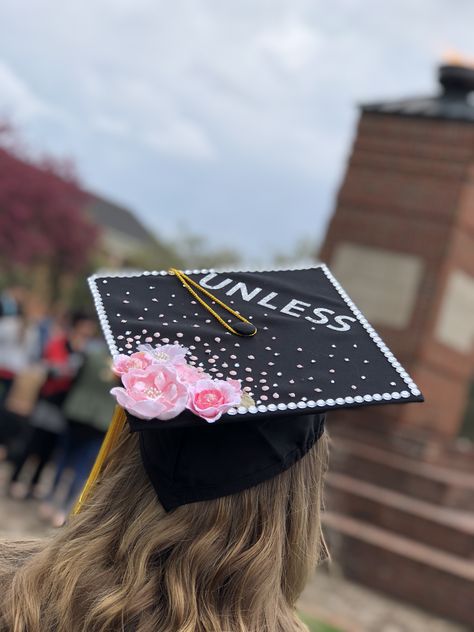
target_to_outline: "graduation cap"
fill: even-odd
[[[424,401],[419,388],[324,264],[302,270],[242,272],[220,272],[204,270],[137,272],[95,275],[89,281],[100,321],[123,386],[112,389],[120,406],[122,424],[127,418],[131,430],[139,432],[143,464],[166,511],[193,501],[216,498],[248,488],[287,469],[311,448],[324,431],[325,412],[331,409]]]

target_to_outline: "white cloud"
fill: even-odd
[[[320,47],[320,43],[318,35],[315,31],[302,22],[293,21],[288,23],[284,22],[277,26],[261,32],[257,39],[257,46],[267,53],[283,68],[289,71],[300,71],[314,59],[317,52]]]
[[[0,59],[0,108],[5,115],[14,117],[22,122],[26,122],[36,117],[50,114],[54,111],[50,106],[35,95],[26,82],[17,75],[8,64]]]
[[[444,50],[451,47],[473,56],[474,4],[469,0],[425,0],[382,3],[377,0],[334,0],[330,7],[322,0],[289,0],[221,2],[210,0],[87,0],[77,3],[43,0],[28,4],[28,21],[24,17],[24,2],[5,0],[0,6],[0,38],[3,56],[0,65],[0,113],[7,108],[20,114],[27,133],[47,149],[77,156],[80,171],[96,187],[124,199],[144,214],[165,208],[170,217],[187,219],[196,230],[211,224],[224,207],[244,226],[251,223],[256,229],[233,235],[250,252],[260,252],[264,238],[274,242],[307,232],[308,222],[321,231],[330,210],[329,199],[339,181],[354,125],[357,102],[393,96],[435,92],[434,67]],[[258,217],[256,210],[271,188],[272,214],[280,214],[281,221],[269,223]],[[227,227],[223,225],[218,238],[224,240]],[[299,208],[287,208],[293,199],[298,201]],[[200,204],[200,215],[192,212]]]
[[[149,131],[142,134],[143,140],[151,146],[166,154],[187,158],[208,160],[215,157],[215,150],[211,142],[204,131],[192,122],[188,120],[176,118],[175,120],[168,121],[162,129]]]
[[[99,114],[92,120],[93,127],[100,132],[114,136],[123,138],[126,137],[130,137],[130,128],[127,122],[118,118],[104,114]]]

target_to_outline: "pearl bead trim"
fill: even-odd
[[[422,394],[416,384],[395,357],[391,351],[332,274],[326,264],[322,263],[308,268],[292,268],[296,269],[316,269],[320,268],[351,310],[381,352],[395,369],[409,389],[398,392],[390,392],[343,397],[294,402],[253,406],[247,407],[241,406],[229,409],[227,415],[236,415],[251,414],[300,409],[330,407],[341,407],[347,405],[404,399]],[[104,335],[112,356],[119,354],[118,348],[116,344],[97,284],[99,280],[107,284],[107,278],[121,277],[156,276],[166,276],[171,273],[164,271],[146,271],[122,270],[95,274],[88,278],[88,282]],[[206,274],[217,270],[212,269],[205,269],[183,270],[187,274]],[[259,272],[285,271],[290,269],[259,270]],[[233,273],[233,270],[226,270],[221,272]],[[249,273],[257,270],[248,270]]]

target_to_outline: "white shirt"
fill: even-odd
[[[22,371],[33,363],[38,358],[39,342],[39,335],[36,327],[29,325],[25,327],[21,317],[15,316],[5,316],[0,318],[0,368],[11,372],[15,374]]]

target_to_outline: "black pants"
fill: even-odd
[[[5,445],[8,449],[9,453],[16,453],[23,442],[23,438],[28,431],[28,418],[5,409],[0,404],[0,444]]]
[[[52,487],[48,499],[53,502],[55,492],[66,469],[71,469],[73,473],[73,479],[69,488],[67,496],[62,503],[62,508],[66,513],[70,511],[88,476],[106,433],[79,421],[68,419],[66,432],[61,436],[59,456],[56,464],[57,468]]]
[[[8,445],[10,438],[15,435],[18,429],[18,425],[16,423],[15,415],[12,414],[4,408],[4,403],[7,397],[13,383],[13,378],[0,378],[0,444]]]
[[[51,459],[53,453],[58,443],[59,434],[40,428],[32,428],[30,435],[23,448],[16,457],[12,458],[14,466],[11,476],[11,482],[17,481],[21,471],[30,456],[35,456],[38,460],[30,483],[31,487],[37,484],[46,465]]]
[[[0,378],[0,404],[4,404],[3,403],[7,397],[13,383],[13,378]]]

